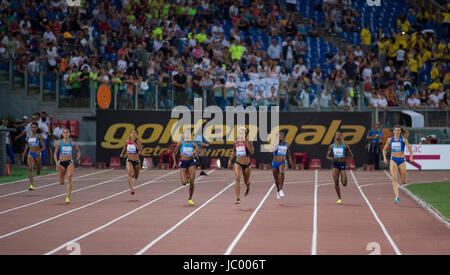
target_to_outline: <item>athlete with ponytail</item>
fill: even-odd
[[[131,130],[129,139],[123,148],[120,157],[124,158],[125,154],[125,150],[127,153],[126,168],[128,175],[128,183],[131,191],[130,194],[134,196],[135,192],[133,186],[133,177],[137,181],[141,167],[140,162],[139,155],[142,150],[143,146],[137,138],[138,133],[135,129]]]
[[[390,172],[392,179],[393,190],[395,195],[394,202],[400,203],[398,186],[397,179],[397,175],[399,171],[402,184],[406,184],[406,173],[407,175],[404,149],[405,151],[405,145],[408,149],[410,154],[410,162],[413,162],[413,154],[412,149],[407,139],[409,132],[405,129],[399,125],[394,125],[394,136],[388,139],[383,150],[383,155],[385,164],[389,164],[388,163],[386,156],[388,148],[390,147],[391,154],[390,163]]]
[[[66,204],[70,203],[70,197],[72,189],[72,179],[75,169],[73,161],[73,149],[77,150],[77,159],[79,166],[80,164],[81,152],[77,144],[70,139],[70,132],[66,127],[62,132],[62,138],[57,144],[53,155],[56,165],[57,170],[59,174],[60,182],[61,185],[64,185],[65,181],[65,176],[67,175],[68,182],[67,189]]]
[[[335,185],[335,188],[338,198],[337,204],[342,204],[341,191],[340,193],[339,177],[341,180],[341,182],[344,187],[347,186],[346,161],[353,159],[353,154],[348,145],[344,144],[342,134],[341,132],[337,131],[335,135],[335,142],[329,146],[327,154],[327,159],[333,162],[332,174]]]
[[[287,159],[292,167],[294,165],[289,149],[289,147],[284,139],[285,136],[283,131],[279,131],[277,136],[278,136],[277,142],[273,145],[272,152],[273,150],[272,170],[276,185],[277,189],[277,199],[281,199],[279,198],[284,196],[283,188],[285,176],[285,171],[288,166],[286,165],[288,164]]]
[[[176,157],[179,150],[181,160],[179,164],[180,168],[181,184],[185,185],[189,184],[189,192],[188,205],[195,205],[192,199],[195,187],[194,182],[195,182],[196,162],[197,162],[196,157],[198,155],[199,149],[196,143],[192,141],[191,133],[191,129],[188,128],[183,131],[183,135],[181,140],[177,144],[173,152],[173,158],[175,163],[174,165],[176,169],[177,165]]]
[[[24,151],[22,155],[22,159],[24,158],[28,148],[29,150],[27,160],[29,171],[29,180],[30,184],[29,189],[30,191],[35,189],[34,187],[33,168],[36,164],[36,169],[37,175],[40,175],[42,163],[41,162],[41,153],[45,148],[45,144],[42,135],[40,134],[40,130],[37,122],[32,122],[30,127],[31,133],[27,140]]]
[[[247,139],[247,128],[242,127],[237,130],[237,140],[234,146],[232,154],[229,159],[228,164],[229,169],[233,168],[232,161],[236,156],[236,160],[234,164],[235,178],[235,192],[237,198],[235,204],[240,204],[240,177],[242,174],[246,188],[245,196],[249,194],[250,186],[250,182],[249,180],[251,171],[250,154],[254,154],[254,148],[252,142]]]

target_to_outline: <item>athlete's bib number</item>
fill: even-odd
[[[136,154],[137,150],[136,151],[136,146],[131,144],[127,146],[127,150],[129,154]]]
[[[282,155],[282,156],[286,155],[287,150],[287,146],[279,146],[278,149],[278,155]]]
[[[72,147],[70,146],[63,146],[62,149],[62,154],[65,155],[71,155],[72,153]]]
[[[188,156],[192,156],[193,154],[193,149],[195,148],[191,147],[184,147],[183,150],[183,155]]]
[[[392,151],[399,152],[401,151],[401,143],[399,142],[393,142],[391,143]]]
[[[246,156],[246,147],[244,146],[237,146],[236,149],[236,155],[240,157],[245,156]]]
[[[335,157],[343,157],[344,155],[344,149],[342,148],[334,148],[334,153]]]

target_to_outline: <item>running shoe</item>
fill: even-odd
[[[284,197],[285,196],[283,191],[281,190],[279,191],[280,197]]]
[[[67,196],[65,201],[67,205],[68,203],[69,205],[70,201],[69,196],[68,198]]]
[[[192,183],[190,182],[190,178],[187,179],[187,184],[188,184]]]
[[[136,194],[135,193],[135,191],[133,190],[129,193],[132,195]]]
[[[34,186],[32,185],[30,185],[28,190],[33,191],[31,190],[35,190]]]
[[[240,199],[237,199],[235,203],[236,204],[240,204]]]
[[[277,192],[277,199],[280,199],[280,194],[281,193]]]
[[[208,176],[207,175],[203,170],[202,172],[201,170],[200,175],[204,176]]]
[[[395,197],[394,201],[395,203],[399,203],[400,201],[399,197]]]
[[[342,204],[342,199],[338,199],[339,200],[335,203],[339,204]]]
[[[188,204],[190,205],[194,205],[194,202],[192,200],[188,200]]]

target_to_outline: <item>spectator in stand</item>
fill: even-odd
[[[319,35],[318,31],[315,25],[314,20],[310,18],[308,21],[308,25],[306,27],[307,32],[309,36],[311,36],[315,37]]]
[[[369,25],[367,24],[366,23],[363,29],[362,29],[360,34],[362,41],[362,45],[364,54],[367,55],[368,51],[369,52],[371,44],[371,33],[369,29]]]
[[[237,86],[232,75],[230,75],[229,74],[228,79],[224,86],[224,90],[225,98],[227,101],[227,105],[230,106],[234,106],[234,100],[236,96],[236,90]]]
[[[338,106],[342,108],[345,111],[353,111],[353,100],[351,96],[350,96],[348,91],[345,91],[345,93],[343,97],[339,103]]]

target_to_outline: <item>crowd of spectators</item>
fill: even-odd
[[[437,41],[436,30],[423,30],[423,26],[431,22],[442,25],[446,19],[444,14],[429,14],[424,8],[417,13],[412,9],[405,15],[399,15],[396,32],[389,37],[380,30],[375,35],[370,33],[368,26],[358,26],[353,19],[360,16],[352,6],[352,0],[323,0],[326,21],[317,23],[330,29],[340,28],[344,31],[360,32],[362,44],[340,49],[324,64],[315,64],[310,69],[305,62],[307,48],[305,37],[318,37],[318,25],[310,18],[307,24],[294,22],[293,11],[296,1],[251,0],[186,0],[142,0],[82,1],[82,7],[68,7],[64,0],[45,0],[38,2],[30,0],[4,1],[0,4],[0,32],[3,38],[0,43],[0,56],[14,59],[18,68],[28,68],[31,77],[43,72],[59,75],[63,82],[63,90],[70,96],[71,104],[77,106],[86,104],[90,85],[108,84],[118,95],[120,108],[133,108],[135,96],[141,96],[143,106],[170,108],[172,91],[177,105],[192,105],[194,98],[207,94],[207,104],[226,105],[240,104],[257,106],[275,104],[279,97],[281,110],[315,107],[353,109],[361,96],[367,106],[378,108],[400,107],[419,108],[447,108],[450,83],[448,64],[450,60],[449,47],[445,40]],[[262,78],[279,78],[278,93],[257,91],[250,86],[243,95],[237,96],[236,81],[255,80]],[[252,41],[246,33],[255,31],[272,40],[266,48],[261,41]],[[422,75],[429,72],[430,83],[425,89],[417,89]],[[327,76],[323,70],[323,65],[333,64],[333,70]],[[157,85],[159,100],[155,102],[154,90]],[[282,14],[280,5],[286,5],[286,13]]]

